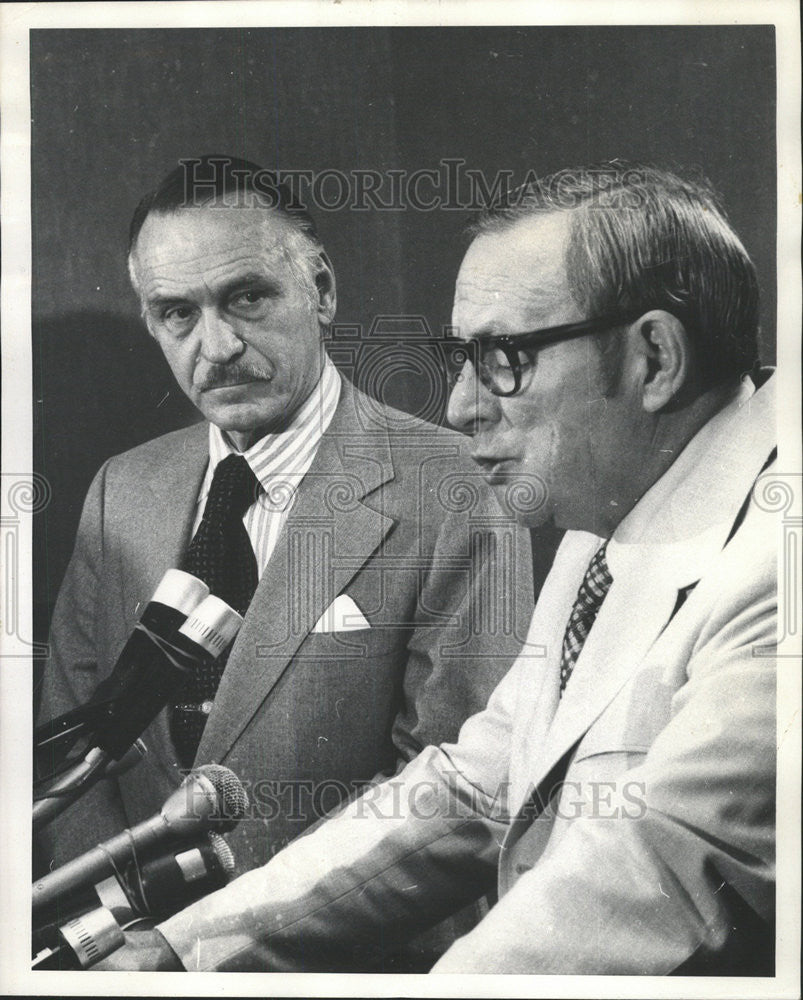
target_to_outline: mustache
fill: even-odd
[[[275,373],[272,367],[265,367],[248,362],[240,362],[234,364],[222,366],[213,366],[206,371],[202,380],[196,384],[196,388],[201,391],[227,386],[249,381],[271,381]]]

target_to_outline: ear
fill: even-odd
[[[330,325],[334,318],[336,311],[336,282],[334,270],[326,252],[322,250],[319,254],[314,276],[317,293],[317,312],[320,323],[326,326]]]
[[[672,402],[690,378],[692,359],[692,345],[684,324],[672,314],[663,310],[651,310],[643,315],[634,325],[637,336],[637,349],[641,355],[644,378],[642,389],[642,402],[645,412],[658,412]]]

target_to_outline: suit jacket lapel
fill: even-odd
[[[136,567],[143,576],[134,582],[146,585],[146,598],[150,596],[166,569],[179,565],[187,545],[196,510],[196,504],[201,482],[208,463],[208,425],[204,423],[187,428],[179,447],[173,446],[166,460],[161,456],[153,461],[153,473],[146,476],[150,494],[142,505],[132,503],[126,514],[139,536],[148,540],[145,563]]]
[[[627,578],[621,586],[613,585],[583,648],[559,704],[547,736],[538,770],[546,775],[557,762],[582,736],[633,674],[668,622],[677,602],[679,587],[672,573],[667,574],[661,565],[652,565],[646,574],[642,571],[636,581]]]
[[[198,759],[222,761],[291,662],[302,643],[328,606],[379,547],[393,524],[392,519],[362,503],[363,497],[394,476],[387,432],[371,431],[370,443],[361,448],[355,397],[359,395],[344,381],[336,414],[322,440],[312,466],[301,483],[278,543],[258,586],[229,659],[198,753]]]
[[[579,532],[570,532],[564,538],[554,559],[553,570],[542,589],[526,641],[542,649],[544,658],[528,676],[525,683],[536,691],[534,698],[526,689],[521,691],[514,726],[522,751],[513,754],[511,762],[511,806],[523,802],[532,786],[533,763],[539,760],[543,752],[547,735],[559,703],[559,658],[565,626],[584,573],[580,568],[588,563],[603,540],[597,536]]]

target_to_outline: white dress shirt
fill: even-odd
[[[209,462],[198,496],[193,536],[198,529],[217,464],[231,454],[242,454],[248,463],[262,487],[257,499],[245,513],[243,522],[254,550],[260,578],[270,558],[294,500],[299,484],[311,466],[323,435],[332,420],[340,397],[341,379],[337,370],[327,355],[319,382],[294,417],[290,425],[281,432],[267,434],[242,453],[235,448],[224,431],[211,423],[209,427]]]

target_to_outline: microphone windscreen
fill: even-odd
[[[208,764],[195,769],[194,774],[205,777],[212,785],[218,797],[218,816],[238,823],[246,814],[249,804],[248,796],[239,778],[230,769],[218,764]]]
[[[224,837],[214,832],[209,832],[207,835],[210,845],[225,876],[227,881],[231,880],[235,873],[236,865],[234,855],[229,845]]]

